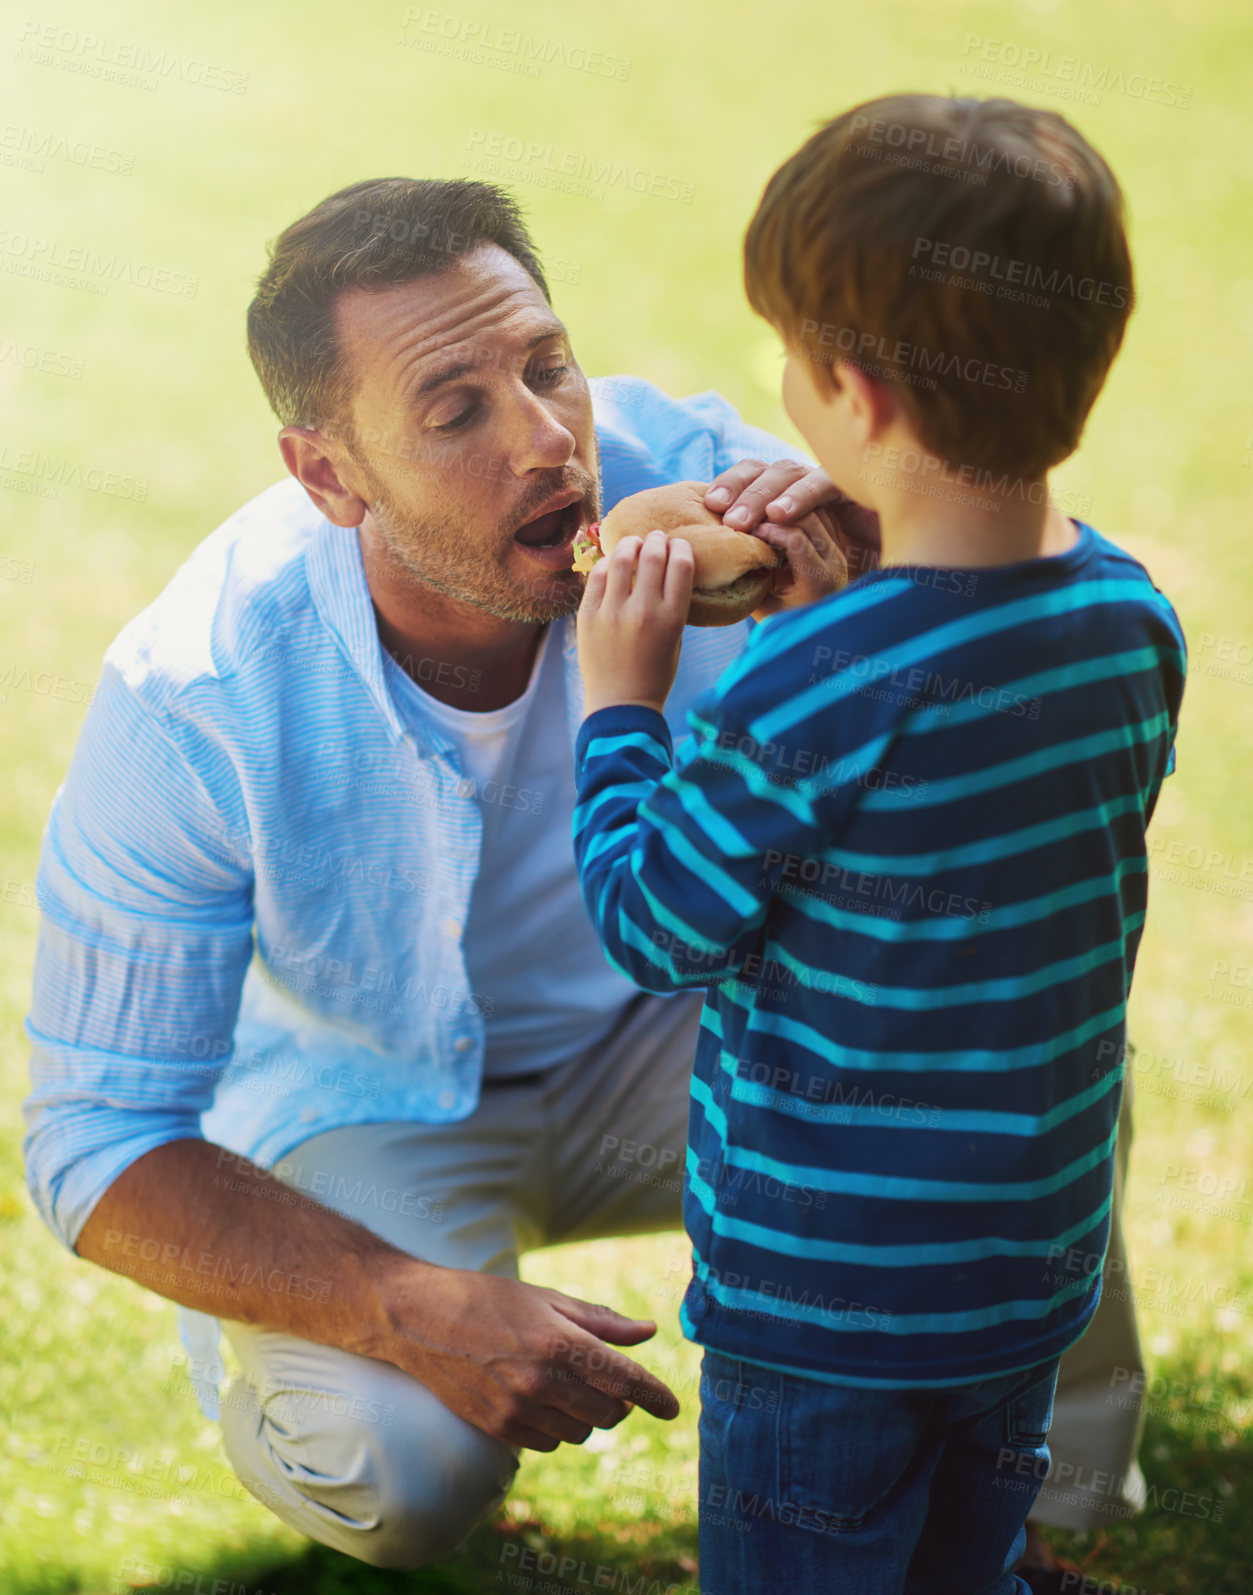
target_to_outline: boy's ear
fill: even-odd
[[[849,416],[861,441],[868,442],[877,440],[890,426],[897,416],[898,406],[889,384],[870,375],[860,368],[847,362],[839,361],[832,366],[830,375],[834,390],[833,402],[841,400],[848,406]]]

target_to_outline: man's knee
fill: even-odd
[[[377,1512],[375,1524],[360,1536],[348,1553],[379,1568],[415,1569],[450,1555],[482,1520],[502,1504],[519,1465],[516,1452],[447,1412],[437,1436],[429,1429],[394,1434],[380,1447],[376,1465]]]
[[[309,1537],[379,1568],[415,1569],[450,1554],[505,1497],[518,1467],[516,1452],[456,1416],[415,1381],[405,1399],[384,1405],[369,1417],[334,1416],[336,1398],[291,1391],[269,1398],[262,1421],[242,1429],[227,1424],[227,1452],[242,1481],[271,1511]]]

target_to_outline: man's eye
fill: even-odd
[[[453,432],[468,422],[475,413],[476,406],[472,405],[461,412],[450,421],[434,425],[429,429],[435,432],[444,434]]]
[[[563,363],[552,367],[539,368],[534,375],[534,380],[540,384],[556,382],[568,371],[568,364]]]

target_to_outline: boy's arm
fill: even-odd
[[[610,963],[641,988],[662,992],[714,984],[739,970],[757,943],[776,886],[794,856],[807,856],[830,837],[832,787],[825,790],[821,820],[803,781],[790,780],[784,772],[795,764],[795,743],[786,752],[757,738],[737,708],[737,693],[713,689],[687,715],[693,731],[675,760],[667,721],[652,708],[625,704],[602,708],[582,722],[575,750],[579,800],[574,812],[573,835],[584,900]]]
[[[837,677],[814,681],[814,637],[833,622],[825,606],[803,608],[754,629],[741,653],[686,711],[691,731],[675,760],[663,705],[673,684],[694,571],[690,544],[653,533],[623,539],[589,570],[577,621],[579,660],[588,710],[575,742],[577,796],[572,831],[584,902],[611,964],[636,985],[660,992],[715,983],[739,970],[756,945],[779,879],[840,834],[857,803],[859,763],[828,757],[845,740],[842,723],[847,683]],[[891,737],[881,736],[858,751],[877,757]]]

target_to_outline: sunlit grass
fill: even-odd
[[[0,251],[0,469],[3,671],[46,673],[64,686],[0,686],[7,802],[0,826],[0,1003],[4,1018],[0,1115],[0,1416],[0,1588],[53,1594],[169,1584],[175,1570],[267,1592],[489,1589],[519,1544],[669,1583],[695,1584],[696,1351],[678,1336],[676,1291],[687,1255],[681,1235],[559,1249],[526,1259],[526,1276],[661,1322],[642,1358],[680,1388],[685,1412],[672,1426],[638,1415],[586,1446],[530,1458],[502,1517],[441,1568],[415,1576],[378,1574],[297,1536],[241,1491],[184,1384],[173,1306],[64,1254],[33,1215],[21,1181],[19,1104],[27,1089],[22,1031],[37,920],[31,905],[39,836],[108,642],[221,518],[281,474],[270,419],[243,351],[242,313],[268,237],[328,191],[366,175],[457,175],[494,132],[690,183],[689,203],[609,184],[601,200],[527,182],[520,162],[500,169],[525,202],[585,369],[646,375],[676,394],[718,388],[751,420],[794,438],[778,402],[779,351],[742,301],[737,248],[765,178],[823,115],[899,87],[994,93],[963,73],[974,34],[1191,86],[1186,111],[1113,91],[1096,107],[1025,94],[1069,113],[1110,159],[1129,196],[1140,308],[1080,453],[1057,482],[1090,498],[1093,524],[1141,557],[1178,607],[1193,651],[1178,762],[1155,821],[1152,902],[1131,1011],[1142,1052],[1127,1227],[1155,1396],[1142,1457],[1156,1506],[1098,1546],[1089,1570],[1157,1595],[1243,1595],[1253,1555],[1249,1329],[1253,1066],[1253,845],[1249,824],[1253,674],[1251,494],[1253,278],[1247,263],[1250,13],[1228,0],[1182,15],[1164,1],[1085,8],[1075,1],[829,10],[793,0],[720,9],[706,0],[602,12],[534,0],[524,22],[534,36],[630,60],[625,81],[550,63],[537,78],[411,47],[404,6],[353,12],[315,0],[297,13],[235,3],[190,13],[124,0],[102,11],[66,0],[57,26],[250,73],[242,96],[167,77],[153,93],[67,69],[14,58],[24,23],[8,23],[4,123],[130,154],[130,177],[49,155],[41,172],[5,165],[5,227],[200,277],[194,299],[115,282],[99,297],[20,275],[9,244]],[[20,492],[22,450],[146,481],[143,501],[65,486],[51,500]],[[78,379],[27,368],[4,349],[13,342],[82,360]],[[522,26],[504,0],[477,0],[465,21]]]

